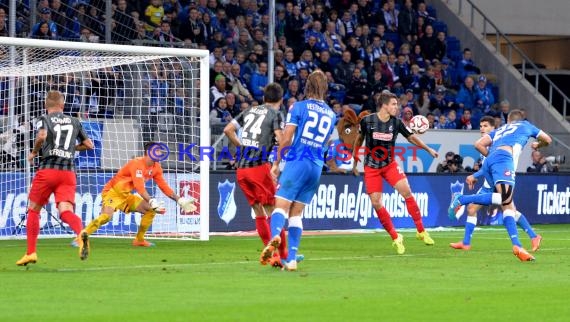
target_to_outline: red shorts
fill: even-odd
[[[382,178],[384,178],[393,188],[396,183],[402,179],[406,179],[406,176],[404,172],[394,160],[388,165],[384,167],[380,168],[372,168],[364,165],[364,181],[367,193],[369,194],[377,192],[382,192]]]
[[[249,204],[252,205],[259,203],[262,205],[274,205],[275,201],[276,184],[272,178],[270,172],[271,167],[269,163],[265,163],[265,164],[249,168],[237,168],[237,180],[238,184],[244,193]]]
[[[69,202],[75,205],[76,179],[75,171],[66,170],[46,169],[42,169],[37,172],[32,181],[31,189],[29,195],[29,199],[36,204],[43,206],[48,203],[49,197],[54,192],[56,204],[63,202]]]

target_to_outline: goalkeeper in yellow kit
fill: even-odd
[[[155,161],[149,154],[149,151],[158,145],[152,141],[144,145],[145,151],[144,156],[132,159],[118,171],[116,175],[105,185],[102,191],[102,208],[101,215],[89,223],[82,232],[82,237],[86,234],[84,240],[109,221],[117,209],[126,213],[133,212],[138,212],[143,214],[139,228],[136,237],[132,242],[133,246],[149,247],[155,245],[144,239],[144,235],[151,225],[156,214],[164,214],[166,210],[163,203],[150,196],[145,187],[145,181],[153,179],[164,194],[173,200],[177,202],[184,211],[191,212],[197,209],[193,200],[189,198],[179,197],[168,185],[163,176],[163,171],[160,163]],[[83,246],[87,248],[87,254],[89,251],[89,244]],[[151,154],[156,157],[156,150]],[[134,189],[138,194],[133,194]]]

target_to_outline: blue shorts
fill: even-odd
[[[322,167],[312,162],[306,160],[304,161],[287,161],[279,179],[278,189],[275,196],[292,202],[292,201],[309,204],[319,186]]]
[[[489,183],[485,180],[483,184],[479,190],[478,190],[476,194],[483,194],[490,193],[494,193],[495,190],[494,187],[488,187]]]
[[[483,165],[483,170],[486,181],[494,186],[500,183],[506,183],[513,186],[515,185],[515,168],[512,156],[512,154],[507,151],[499,149],[493,152],[485,161]]]

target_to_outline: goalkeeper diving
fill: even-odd
[[[154,148],[159,145],[154,142],[147,142],[144,147],[145,152],[143,157],[134,158],[121,168],[113,178],[107,182],[102,191],[102,210],[100,216],[89,223],[82,232],[91,235],[103,225],[110,221],[115,211],[119,210],[125,213],[136,212],[143,214],[137,234],[131,245],[146,247],[154,246],[154,244],[145,240],[144,236],[151,225],[156,214],[164,214],[166,210],[164,203],[151,196],[145,189],[145,182],[152,179],[166,196],[175,201],[185,212],[193,212],[197,209],[192,198],[179,197],[169,186],[163,176],[163,171],[160,163],[156,161],[162,155],[156,155],[164,152]],[[138,194],[133,193],[134,189]]]

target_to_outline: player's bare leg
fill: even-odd
[[[273,256],[274,252],[277,250],[281,243],[281,239],[280,235],[286,220],[289,216],[289,212],[292,204],[290,201],[277,197],[276,198],[275,207],[272,216],[271,220],[272,220],[271,226],[277,227],[276,233],[272,232],[272,236],[270,241],[262,251],[260,255],[260,263],[265,266]],[[277,212],[279,215],[274,217]],[[275,222],[278,220],[280,222]]]
[[[406,178],[400,180],[394,185],[394,189],[405,199],[406,207],[413,220],[417,230],[416,237],[424,242],[424,244],[430,246],[435,244],[434,240],[430,236],[428,232],[424,228],[421,216],[421,213],[416,201],[412,194],[410,186]]]
[[[377,216],[381,224],[393,240],[392,245],[400,255],[405,253],[405,248],[403,242],[403,236],[396,231],[392,222],[390,215],[386,209],[383,205],[381,197],[383,193],[379,192],[374,192],[369,194],[370,199],[371,203],[377,214]]]
[[[450,247],[455,249],[466,250],[471,250],[471,238],[475,227],[477,223],[477,212],[484,206],[476,204],[469,204],[467,207],[467,215],[464,234],[464,239],[461,241],[453,243],[450,243]]]
[[[25,266],[31,263],[36,263],[38,259],[36,252],[37,241],[39,233],[40,227],[40,211],[42,207],[41,205],[35,203],[30,200],[29,205],[27,217],[26,231],[27,235],[27,251],[25,255],[19,260],[15,263],[19,266]]]
[[[155,210],[152,209],[150,205],[147,201],[142,200],[135,210],[136,211],[143,214],[136,236],[132,243],[133,246],[148,247],[156,246],[155,244],[147,241],[144,238],[144,236],[152,224],[154,218],[156,214]]]

